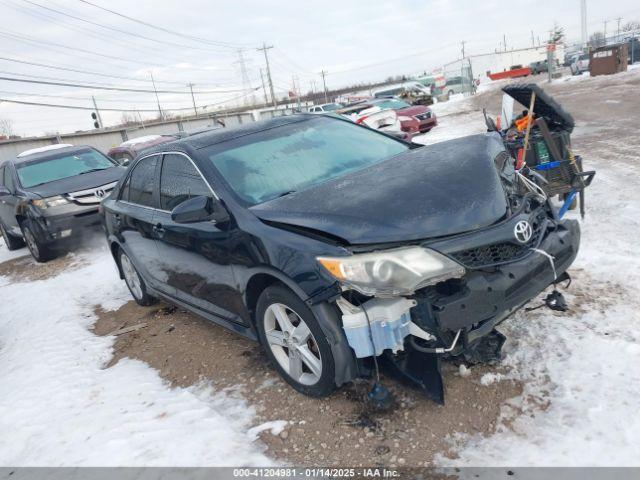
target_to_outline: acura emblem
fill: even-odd
[[[533,233],[532,228],[529,222],[525,220],[522,220],[517,223],[514,228],[514,235],[516,239],[521,243],[527,243],[531,238]]]
[[[95,196],[99,198],[103,198],[105,196],[106,192],[102,189],[97,189],[95,192]]]

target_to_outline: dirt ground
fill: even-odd
[[[207,321],[172,306],[161,304],[146,308],[130,302],[114,312],[96,311],[99,319],[94,326],[96,335],[105,335],[119,329],[145,323],[146,327],[117,337],[112,364],[125,357],[141,359],[156,369],[173,385],[188,386],[203,380],[209,381],[218,389],[237,389],[258,412],[258,421],[287,420],[289,426],[277,437],[265,432],[260,436],[268,447],[269,455],[296,465],[318,462],[334,465],[370,466],[376,464],[391,466],[422,466],[437,453],[447,451],[446,436],[457,432],[475,434],[492,432],[503,402],[521,393],[521,386],[512,381],[502,381],[486,386],[479,384],[483,373],[496,372],[496,367],[472,367],[463,378],[455,366],[445,364],[446,406],[440,406],[391,379],[384,379],[384,384],[392,390],[397,402],[389,412],[374,411],[365,399],[369,387],[367,381],[343,387],[329,398],[321,400],[305,397],[289,387],[268,364],[268,360],[259,346]]]

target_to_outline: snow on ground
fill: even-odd
[[[107,309],[115,309],[131,298],[124,283],[117,278],[113,261],[107,249],[76,254],[71,265],[62,273],[52,278],[24,283],[4,279],[0,286],[0,430],[0,466],[208,466],[268,465],[272,463],[263,454],[259,443],[254,443],[257,429],[252,431],[253,410],[238,395],[231,392],[215,392],[205,384],[189,388],[171,388],[145,363],[125,358],[111,368],[103,368],[111,357],[114,337],[99,337],[88,331],[94,321],[93,306],[98,304]],[[0,245],[0,262],[26,254],[26,249],[8,253],[5,246]],[[270,424],[266,428],[276,430],[279,424]]]
[[[452,435],[451,443],[459,458],[453,460],[440,455],[438,462],[444,466],[522,466],[529,465],[570,466],[640,466],[640,416],[637,409],[640,396],[640,312],[640,300],[634,290],[640,282],[640,258],[637,254],[637,239],[640,234],[638,180],[640,173],[640,137],[624,134],[625,128],[635,131],[635,125],[608,125],[609,120],[600,117],[587,127],[577,128],[574,137],[574,147],[597,172],[596,180],[587,191],[587,218],[581,225],[582,237],[581,251],[571,270],[574,281],[566,296],[573,309],[572,313],[558,314],[542,309],[527,313],[522,311],[500,327],[508,338],[504,363],[510,371],[508,377],[525,381],[525,393],[503,408],[501,424],[492,437]],[[470,99],[455,104],[460,114],[450,109],[440,118],[440,126],[418,139],[422,144],[484,131],[481,113],[463,113],[470,107]],[[593,85],[613,81],[600,76]],[[499,379],[486,377],[484,384]],[[590,78],[583,78],[580,83],[586,85]]]

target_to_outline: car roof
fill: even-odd
[[[78,146],[73,146],[63,147],[51,150],[48,150],[26,155],[21,157],[18,157],[12,160],[12,163],[19,164],[33,161],[34,160],[45,159],[50,157],[54,157],[62,153],[71,153],[84,151],[87,149],[96,149],[88,145],[80,145]]]
[[[288,115],[249,123],[236,126],[210,130],[185,137],[169,143],[160,144],[145,151],[145,155],[166,151],[170,148],[183,149],[193,149],[197,150],[241,137],[257,133],[286,125],[305,121],[318,120],[321,118],[329,118],[328,116],[303,113]]]

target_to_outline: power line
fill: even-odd
[[[21,0],[24,2],[55,13],[61,15],[89,24],[123,34],[153,42],[181,48],[196,49],[207,51],[216,51],[210,48],[202,48],[158,39],[120,29],[89,20],[75,15],[40,4],[31,0]]]
[[[73,51],[76,51],[93,55],[118,61],[137,64],[155,65],[153,63],[128,59],[100,53],[76,47],[72,47],[65,45],[53,42],[49,40],[45,41],[39,40],[29,36],[18,34],[13,32],[0,30],[0,35],[16,40],[27,43],[33,43],[51,47],[55,47]]]
[[[0,60],[23,64],[45,68],[71,72],[104,77],[141,82],[148,82],[148,80],[140,79],[136,78],[110,74],[99,72],[77,69],[63,66],[51,65],[6,57],[0,56]],[[183,82],[169,81],[164,81],[159,83],[183,85]]]
[[[46,103],[23,101],[17,100],[1,99],[0,97],[0,103],[6,102],[16,104],[36,106],[60,108],[68,109],[83,110],[95,110],[95,107],[88,107],[69,105],[52,104]],[[101,108],[102,111],[127,112],[139,111],[142,112],[152,112],[157,113],[159,109],[128,109],[106,108]],[[192,107],[181,107],[183,108],[178,108],[164,109],[167,110],[173,110],[177,111],[186,110],[191,110]]]
[[[95,107],[87,107],[71,105],[65,105],[34,102],[4,99],[0,98],[0,103],[4,102],[8,103],[24,105],[37,106],[56,108],[78,110],[95,110]],[[220,102],[205,105],[200,108],[205,108],[223,104],[253,94],[257,89],[256,87],[250,91],[241,95],[229,98]],[[127,109],[105,108],[101,108],[102,111],[127,112],[151,112],[156,113],[158,109]],[[190,106],[189,107],[173,108],[166,108],[163,110],[176,111],[181,111],[190,110],[194,107]]]
[[[195,36],[189,35],[179,32],[144,21],[137,19],[121,13],[95,4],[86,0],[78,0],[81,2],[92,6],[99,9],[113,14],[148,27],[178,36],[210,45],[224,47],[234,49],[240,47],[240,44],[234,44],[227,42],[215,41]]]
[[[152,90],[133,88],[117,87],[71,83],[61,82],[53,82],[36,80],[20,79],[0,76],[0,80],[28,83],[51,85],[73,87],[79,88],[107,90],[133,92],[144,93],[156,93]],[[227,93],[245,91],[241,89],[230,89],[232,90],[209,91],[199,91],[194,93],[200,94],[213,93],[211,94]],[[190,91],[162,90],[157,90],[158,93],[181,94],[185,94],[190,95]],[[252,91],[255,90],[252,86]]]

